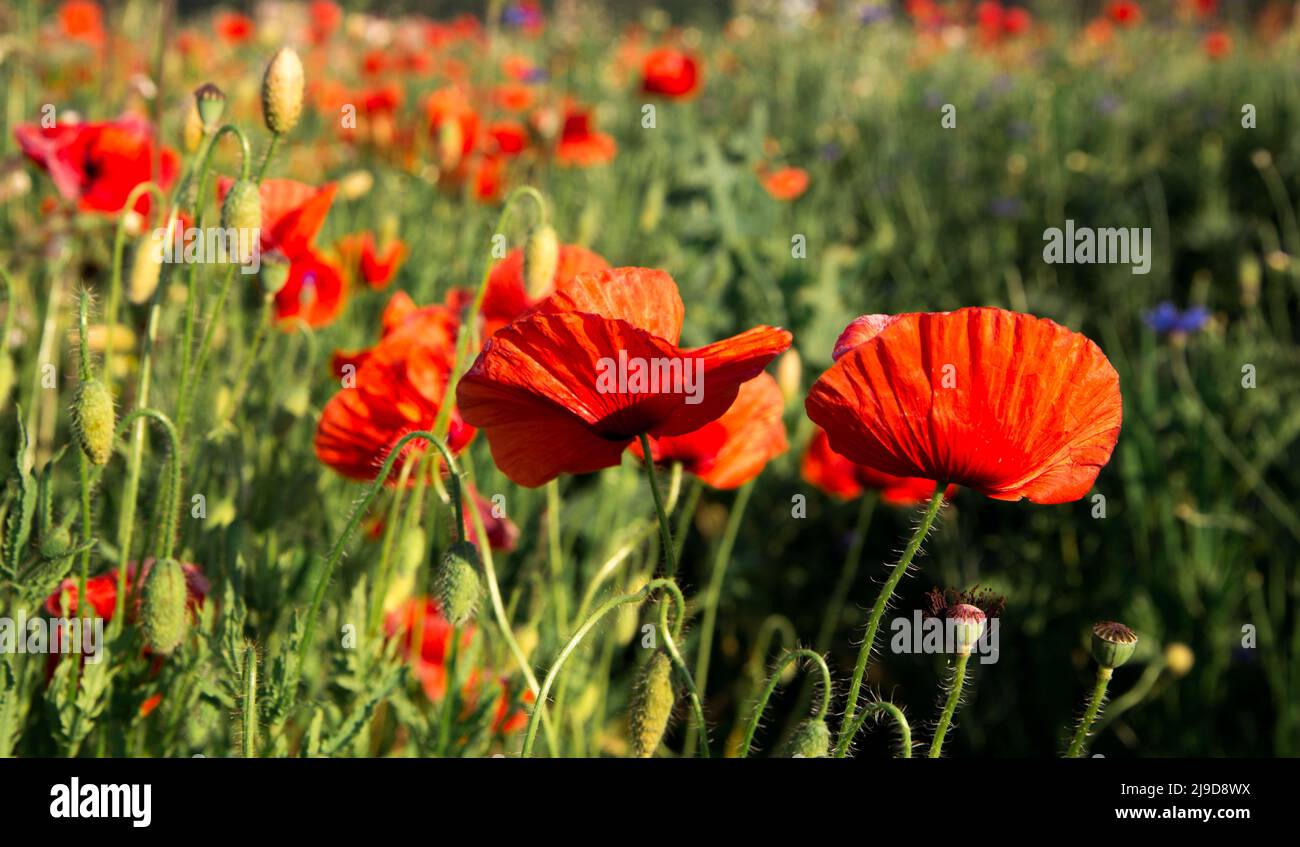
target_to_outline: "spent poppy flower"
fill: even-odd
[[[915,505],[928,501],[935,491],[936,481],[915,477],[898,477],[858,464],[834,451],[824,430],[819,427],[810,441],[801,459],[801,474],[806,481],[832,496],[844,500],[856,499],[868,491],[879,491],[883,502],[893,505]],[[945,495],[951,497],[957,486],[950,486]]]
[[[671,47],[661,47],[649,51],[645,56],[642,63],[642,92],[649,94],[655,94],[670,98],[689,98],[697,92],[700,84],[699,62],[691,54]]]
[[[337,317],[344,304],[343,281],[338,269],[329,261],[308,248],[299,252],[290,260],[287,279],[275,296],[276,315],[285,331],[294,331],[293,319],[299,319],[314,327],[327,325]]]
[[[769,173],[765,172],[760,173],[761,183],[769,195],[778,200],[789,201],[796,199],[806,191],[810,181],[808,173],[801,168],[787,167]]]
[[[114,121],[81,123],[58,122],[50,127],[22,123],[14,128],[15,137],[23,153],[48,173],[56,189],[65,199],[76,200],[82,210],[109,213],[121,212],[133,190],[142,183],[153,180],[166,190],[176,179],[180,159],[175,151],[167,147],[161,149],[159,175],[154,177],[155,148],[151,124],[142,118],[129,115]],[[148,216],[151,202],[150,193],[144,193],[135,204],[134,212]]]
[[[617,145],[612,137],[595,130],[593,115],[589,109],[570,104],[564,110],[560,135],[555,153],[556,161],[562,165],[584,167],[603,165],[613,160],[617,151]]]
[[[737,488],[755,478],[769,461],[789,450],[783,419],[784,396],[775,378],[764,372],[756,377],[742,384],[735,401],[721,417],[690,433],[651,440],[652,456],[657,463],[681,462],[684,469],[711,487],[724,490]],[[639,457],[643,456],[639,443],[633,443],[630,449]]]
[[[468,97],[460,86],[451,85],[434,91],[425,100],[425,109],[430,135],[437,142],[441,164],[445,167],[453,168],[474,149],[478,134],[479,116],[470,104]]]
[[[466,421],[485,430],[496,465],[515,483],[534,488],[564,473],[586,473],[619,464],[624,449],[641,434],[658,437],[687,434],[718,418],[733,404],[742,384],[755,376],[792,341],[787,331],[764,325],[696,350],[678,347],[684,309],[675,281],[663,271],[640,268],[622,268],[580,275],[490,339],[458,386],[457,401]]]
[[[328,402],[322,412],[315,438],[315,452],[320,460],[348,478],[373,480],[390,448],[409,431],[432,428],[445,398],[454,361],[458,322],[455,311],[442,305],[417,306],[405,292],[394,293],[382,317],[382,336],[374,348],[334,359],[345,386]],[[474,432],[453,408],[447,438],[449,448],[456,453],[472,439]],[[406,444],[404,454],[417,454],[427,448],[421,441]],[[397,481],[400,463],[395,463],[389,482]]]
[[[1110,457],[1120,432],[1122,409],[1118,375],[1096,343],[1049,320],[995,308],[967,308],[953,312],[898,315],[878,322],[875,333],[858,330],[857,344],[846,349],[811,389],[805,404],[809,418],[826,430],[832,450],[856,462],[893,475],[946,481],[974,489],[996,499],[1028,499],[1040,503],[1066,502],[1083,498]]]
[[[287,179],[264,179],[259,186],[261,213],[260,244],[263,253],[278,250],[292,259],[309,249],[331,207],[337,188],[333,182],[318,187]],[[232,178],[222,176],[217,181],[218,202],[223,203],[234,182]]]

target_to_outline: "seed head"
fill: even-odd
[[[216,130],[225,107],[226,96],[222,90],[213,83],[205,83],[194,91],[195,106],[206,131],[210,133]]]
[[[956,650],[958,654],[968,654],[979,639],[983,634],[986,624],[986,615],[980,608],[969,604],[959,604],[948,609],[946,618],[954,623]]]
[[[1111,669],[1121,666],[1131,658],[1136,649],[1138,637],[1131,629],[1120,623],[1109,621],[1098,622],[1093,628],[1092,643],[1092,651],[1094,658],[1100,666]]]

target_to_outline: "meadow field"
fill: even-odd
[[[1300,753],[1300,17],[1294,3],[1199,0],[1033,3],[853,0],[653,5],[586,2],[395,3],[10,0],[0,6],[0,527],[0,757],[617,756],[1283,757]],[[957,639],[938,647],[920,637],[931,620]],[[638,383],[637,360],[679,367]]]

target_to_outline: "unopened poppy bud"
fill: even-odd
[[[53,528],[41,538],[39,550],[40,556],[47,561],[58,561],[66,557],[73,548],[73,544],[70,529],[65,525],[60,525]]]
[[[133,259],[127,294],[128,300],[136,305],[149,301],[156,289],[160,278],[162,263],[163,236],[161,231],[155,231],[142,238],[135,252]]]
[[[211,83],[205,83],[195,90],[194,97],[197,111],[204,126],[209,133],[217,128],[224,110],[226,100],[226,96],[220,88]]]
[[[98,380],[88,379],[78,385],[72,410],[72,420],[74,432],[80,447],[93,464],[105,465],[111,456],[114,436],[115,416],[112,397],[106,386]]]
[[[234,242],[236,254],[234,261],[239,264],[245,264],[251,261],[254,250],[258,248],[258,239],[262,218],[259,190],[257,184],[249,179],[238,179],[232,185],[223,205],[221,219],[222,227],[228,231],[234,230],[235,235]]]
[[[265,124],[272,133],[281,134],[291,131],[299,121],[302,112],[304,88],[304,72],[300,58],[292,48],[282,47],[271,60],[265,71],[262,89],[262,100]]]
[[[634,755],[639,758],[651,758],[662,741],[676,698],[671,677],[671,661],[664,651],[657,650],[644,667],[641,677],[633,691],[630,705],[632,744]]]
[[[527,293],[532,298],[540,298],[550,291],[559,264],[559,242],[555,230],[547,224],[536,228],[529,234],[524,251],[523,274]]]
[[[955,650],[959,654],[968,654],[979,639],[983,634],[986,624],[986,614],[976,606],[968,604],[960,604],[949,608],[947,616],[954,631]]]
[[[1125,625],[1115,622],[1105,621],[1097,623],[1093,628],[1092,643],[1093,657],[1101,667],[1111,669],[1121,666],[1131,658],[1135,651],[1138,640],[1137,635]]]
[[[188,626],[186,581],[182,565],[174,558],[167,558],[154,562],[144,588],[142,615],[146,642],[153,651],[162,654],[170,654],[183,640]]]
[[[824,720],[819,718],[806,720],[799,725],[787,741],[780,755],[790,758],[823,758],[829,755],[830,739],[830,731]]]
[[[466,540],[451,545],[443,555],[435,580],[436,593],[439,599],[443,614],[452,625],[459,627],[472,617],[481,596],[481,585],[478,570],[479,555],[474,545]]]

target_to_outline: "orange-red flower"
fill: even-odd
[[[1117,373],[1094,342],[1049,320],[994,308],[969,308],[947,313],[904,314],[870,324],[856,321],[856,345],[842,344],[840,357],[812,388],[805,403],[809,417],[826,430],[832,450],[856,462],[893,475],[946,481],[974,489],[996,499],[1057,503],[1083,498],[1110,457],[1118,437],[1123,412]]]
[[[315,451],[320,460],[347,477],[363,480],[373,480],[389,450],[401,437],[412,430],[433,428],[445,396],[454,361],[458,319],[451,309],[441,305],[418,307],[405,292],[394,293],[383,315],[381,340],[371,349],[335,359],[339,368],[351,367],[338,374],[345,385],[324,407],[315,438]],[[452,410],[447,440],[452,451],[460,451],[474,435],[474,429],[466,425],[459,412]],[[418,454],[427,448],[422,442],[410,442],[404,449],[404,455]],[[395,463],[390,481],[396,481],[401,462]]]
[[[523,276],[524,250],[517,248],[512,250],[492,268],[480,312],[484,322],[484,336],[489,337],[536,305],[558,288],[568,284],[579,274],[609,269],[609,263],[599,254],[578,245],[561,244],[555,274],[544,289],[534,292],[528,292]]]
[[[154,178],[154,145],[152,128],[146,120],[132,115],[114,121],[73,124],[59,122],[51,128],[25,123],[15,127],[15,136],[24,154],[47,172],[60,195],[69,200],[77,200],[81,210],[114,213],[122,210],[132,190],[140,184]],[[174,149],[162,147],[158,183],[166,190],[176,179],[179,161]],[[136,203],[134,210],[142,215],[149,215],[151,196],[146,192]]]
[[[624,449],[641,434],[662,437],[689,433],[720,417],[735,400],[742,384],[758,375],[769,362],[790,345],[790,333],[761,325],[732,338],[693,350],[678,347],[684,308],[674,280],[661,270],[622,268],[579,275],[526,315],[493,335],[459,385],[457,400],[466,421],[485,430],[496,465],[515,483],[534,488],[564,473],[586,473],[619,464]]]
[[[737,488],[755,478],[769,461],[789,450],[783,419],[784,397],[776,380],[766,372],[742,384],[735,401],[721,417],[690,433],[651,440],[652,456],[657,463],[681,462],[685,471],[693,474],[712,487],[725,490]],[[633,443],[630,448],[639,458],[643,455],[639,443]]]
[[[338,4],[329,0],[314,0],[309,7],[309,12],[311,20],[310,29],[313,42],[319,44],[325,42],[338,29],[342,22],[343,14],[342,10]]]
[[[775,199],[786,201],[794,200],[800,196],[807,190],[810,179],[808,173],[801,168],[787,167],[773,172],[760,174],[763,187]]]
[[[302,320],[312,327],[324,326],[332,322],[341,311],[344,304],[344,286],[339,270],[326,259],[307,247],[292,257],[285,284],[275,295],[276,315],[285,331],[295,331],[294,319]]]
[[[336,246],[350,273],[359,275],[361,279],[369,288],[377,290],[385,288],[392,280],[407,254],[407,245],[400,239],[393,239],[381,250],[377,248],[374,235],[370,230],[343,236]]]
[[[337,187],[333,182],[317,187],[287,179],[264,179],[259,186],[262,218],[260,233],[260,244],[262,252],[270,252],[277,249],[292,259],[309,249],[331,207]],[[234,180],[228,177],[220,177],[217,182],[218,202],[223,202]]]
[[[1142,11],[1139,5],[1131,0],[1114,0],[1106,6],[1105,14],[1112,22],[1125,27],[1134,27],[1142,21]]]
[[[1216,30],[1208,33],[1205,37],[1203,43],[1203,48],[1206,54],[1212,59],[1219,59],[1223,58],[1231,53],[1233,45],[1231,37],[1226,31]]]
[[[102,11],[98,3],[87,0],[66,0],[59,8],[58,16],[61,32],[65,37],[95,45],[101,45],[105,39]]]
[[[442,164],[446,167],[454,167],[474,149],[478,134],[479,118],[461,87],[452,85],[433,91],[425,101],[426,116],[431,136],[438,144]]]
[[[616,156],[617,144],[611,136],[595,130],[590,110],[570,104],[565,107],[561,132],[555,153],[556,161],[562,165],[585,167],[607,164]]]
[[[253,21],[245,15],[235,12],[219,12],[214,19],[214,29],[220,39],[230,46],[238,46],[248,41],[253,37],[254,27]]]
[[[433,598],[420,597],[407,600],[398,608],[387,615],[385,621],[385,634],[388,639],[399,639],[399,654],[412,665],[414,674],[431,701],[440,701],[446,692],[447,676],[446,661],[448,649],[456,631],[442,614],[438,603]],[[473,630],[467,628],[460,635],[462,645],[468,644],[473,636]]]
[[[649,94],[656,94],[671,98],[688,98],[696,93],[700,84],[699,65],[695,57],[686,52],[669,47],[661,47],[649,51],[645,56],[642,63],[642,91]]]
[[[928,501],[935,491],[936,481],[921,478],[893,476],[854,462],[835,452],[831,447],[825,431],[818,427],[804,452],[801,463],[801,472],[804,479],[832,496],[845,500],[856,499],[868,491],[879,491],[883,501],[892,505],[912,505]],[[957,487],[950,486],[946,496],[952,496]]]

